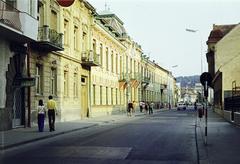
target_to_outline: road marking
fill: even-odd
[[[41,157],[72,157],[89,158],[108,159],[125,159],[128,155],[132,148],[130,147],[113,147],[95,146],[61,146],[57,147],[48,147],[43,149],[45,150],[40,150],[42,151],[34,155],[34,156]]]

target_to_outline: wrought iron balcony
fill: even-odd
[[[134,73],[130,73],[130,78],[131,80],[135,80],[140,81],[141,79],[141,74],[137,72],[132,72]]]
[[[130,74],[128,73],[121,73],[119,77],[119,82],[124,81],[129,81],[130,77]]]
[[[35,48],[36,48],[47,51],[62,51],[64,50],[62,42],[63,42],[63,35],[62,33],[58,33],[56,30],[50,29],[48,25],[44,25],[43,27],[39,27],[38,34],[38,42],[33,44]]]
[[[160,84],[160,89],[167,89],[167,84]]]
[[[0,1],[0,23],[2,23],[6,25],[19,31],[21,31],[20,15],[20,11],[13,7],[14,6],[9,5],[5,2],[1,0]]]
[[[150,82],[150,77],[142,77],[142,83],[147,84],[147,86]]]
[[[99,58],[99,54],[97,54],[91,50],[90,51],[82,52],[82,58],[81,56],[82,64],[82,65],[90,67],[93,66],[98,66],[100,65]]]

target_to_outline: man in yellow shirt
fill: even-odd
[[[50,132],[55,131],[55,122],[56,106],[56,102],[54,101],[52,96],[51,95],[48,97],[49,99],[47,103],[48,114],[49,124],[49,130]]]

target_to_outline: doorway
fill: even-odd
[[[21,127],[25,124],[23,124],[24,114],[24,99],[23,92],[22,88],[17,88],[14,90],[13,105],[13,112],[12,127],[14,128]]]
[[[81,78],[81,118],[84,118],[89,117],[88,102],[88,81],[87,77],[83,76]]]

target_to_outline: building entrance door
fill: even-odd
[[[81,77],[81,118],[89,117],[88,102],[88,86],[87,77]]]
[[[23,108],[22,99],[23,101],[22,93],[22,89],[20,88],[16,88],[14,92],[13,103],[13,112],[12,127],[15,128],[22,126],[23,126],[22,122],[23,118]]]

